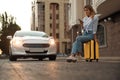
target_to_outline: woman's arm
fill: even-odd
[[[80,19],[79,18],[80,25],[83,30],[83,21]]]

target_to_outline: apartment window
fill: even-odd
[[[57,3],[51,3],[50,5],[50,9],[54,8],[53,7],[53,6],[56,7],[57,10],[59,10],[59,4]]]
[[[43,2],[38,2],[38,9],[41,10],[45,10],[45,3]]]
[[[52,9],[52,5],[50,5],[50,11]]]
[[[56,19],[59,19],[59,14],[56,14]]]
[[[42,9],[45,10],[45,5],[44,6],[43,4]]]
[[[56,24],[56,28],[59,29],[59,24],[60,23]]]
[[[45,25],[43,23],[42,27],[43,25],[43,31],[45,31]]]
[[[59,10],[59,6],[60,5],[56,4],[56,10]]]
[[[56,38],[59,38],[59,33],[56,33]]]
[[[36,31],[38,31],[38,27],[36,27]]]
[[[52,19],[52,14],[50,14],[50,19]]]
[[[50,36],[52,36],[52,33],[50,33]]]
[[[92,0],[86,0],[86,5],[92,5]]]
[[[99,42],[100,47],[105,47],[106,45],[106,36],[105,31],[106,33],[105,28],[103,25],[98,25],[97,33],[97,37]]]
[[[50,29],[52,29],[52,24],[50,24]]]

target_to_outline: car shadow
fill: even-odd
[[[48,59],[38,60],[40,59],[35,59],[29,58],[31,59],[17,59],[17,61],[10,61],[13,62],[53,62]]]

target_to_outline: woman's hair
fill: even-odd
[[[95,15],[95,12],[92,6],[90,5],[86,5],[85,7],[84,5],[84,10],[85,8],[89,9],[92,15]]]

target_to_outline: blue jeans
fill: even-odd
[[[73,43],[72,48],[71,54],[75,54],[79,52],[81,53],[82,51],[82,46],[83,48],[82,44],[91,40],[94,38],[93,32],[91,31],[87,32],[84,32],[83,35],[81,35],[77,36],[76,41]]]

